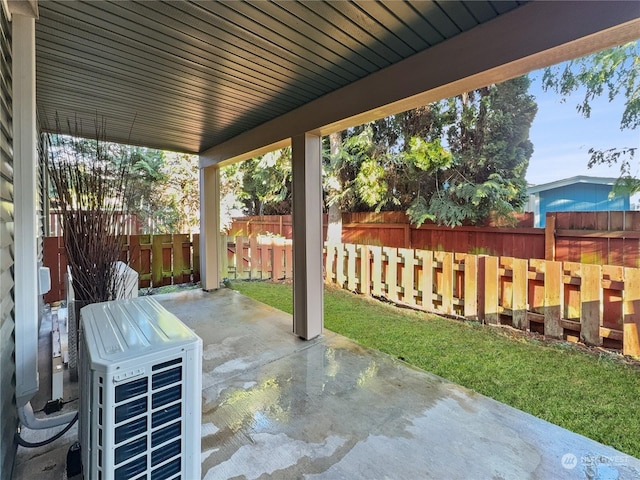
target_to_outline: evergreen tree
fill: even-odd
[[[455,225],[464,222],[477,223],[491,215],[506,219],[513,211],[520,210],[526,201],[526,186],[525,175],[529,160],[533,152],[533,146],[529,139],[529,131],[537,110],[534,97],[527,92],[531,81],[526,77],[521,77],[480,89],[448,100],[451,126],[447,129],[447,141],[452,157],[452,164],[438,172],[438,187],[429,200],[428,209],[423,215],[449,225]]]
[[[526,77],[521,77],[503,83],[486,87],[347,131],[343,146],[325,165],[333,165],[327,182],[339,185],[339,200],[344,211],[389,210],[406,210],[413,222],[420,224],[428,219],[449,225],[481,222],[490,215],[506,218],[524,205],[526,188],[525,174],[533,148],[528,138],[530,126],[538,109],[533,97],[527,93],[531,81]]]
[[[241,172],[242,182],[242,191],[239,195],[248,215],[272,215],[291,214],[291,190],[292,175],[291,166],[291,148],[287,147],[241,163],[239,168]]]
[[[526,188],[525,174],[533,148],[528,138],[530,127],[537,110],[534,98],[528,94],[529,78],[521,77],[497,85],[493,85],[449,99],[353,128],[325,138],[323,156],[325,203],[333,224],[337,224],[341,212],[393,210],[406,210],[412,221],[419,224],[428,219],[449,225],[481,222],[490,214],[505,218],[524,204]],[[238,194],[248,215],[287,214],[291,211],[291,173],[290,150],[286,149],[244,162],[231,174],[222,176],[243,186],[243,192]],[[330,228],[334,242],[340,236]]]

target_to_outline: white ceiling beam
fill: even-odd
[[[290,144],[290,138],[307,132],[324,135],[388,116],[471,90],[519,76],[538,69],[640,38],[640,2],[610,1],[530,2],[515,10],[322,97],[201,153],[201,167],[217,164],[223,165],[247,159]]]

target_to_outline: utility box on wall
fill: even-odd
[[[80,392],[79,433],[84,478],[94,480],[146,479],[167,480],[200,478],[201,383],[202,341],[194,332],[152,298],[142,297],[89,305],[81,309],[79,369]]]

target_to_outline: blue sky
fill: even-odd
[[[602,148],[621,147],[640,147],[640,130],[629,130],[621,131],[619,127],[623,108],[622,98],[610,103],[605,95],[593,102],[591,117],[587,120],[576,111],[576,106],[582,98],[577,93],[570,97],[562,104],[558,95],[550,91],[544,92],[541,86],[542,70],[530,73],[532,81],[530,91],[536,98],[538,105],[538,112],[531,127],[530,138],[534,145],[534,152],[530,160],[526,178],[530,184],[540,184],[578,175],[616,177],[620,174],[618,167],[597,166],[590,169],[586,166],[589,158],[588,150],[592,147]]]

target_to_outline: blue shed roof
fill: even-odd
[[[527,194],[533,194],[562,187],[579,183],[602,185],[608,185],[613,186],[618,179],[614,177],[602,177],[580,176],[575,176],[569,178],[563,179],[548,183],[530,186],[527,189]]]

